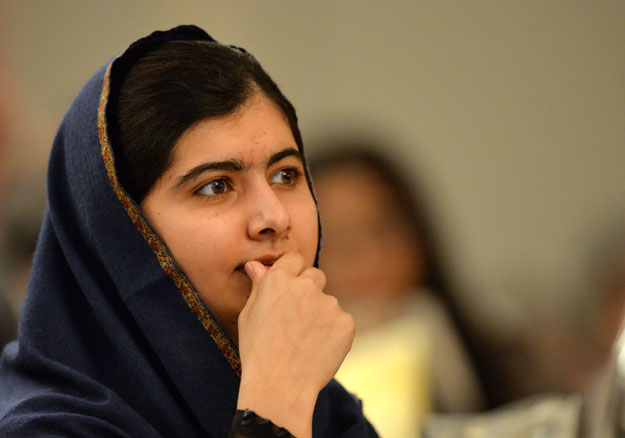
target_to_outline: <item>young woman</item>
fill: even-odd
[[[190,25],[156,33],[134,43],[125,53],[95,74],[77,97],[61,125],[51,153],[48,177],[48,206],[35,257],[18,340],[5,349],[0,364],[0,432],[20,436],[236,436],[375,437],[358,403],[332,378],[349,350],[354,333],[354,322],[323,289],[326,277],[316,266],[319,232],[317,211],[308,176],[295,110],[260,66],[246,51],[218,44],[207,33]]]

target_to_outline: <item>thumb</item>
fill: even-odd
[[[245,310],[253,306],[256,297],[256,293],[258,289],[258,284],[265,274],[268,269],[269,268],[257,261],[252,261],[245,263],[244,268],[246,273],[250,279],[252,284],[251,287],[250,294],[247,301],[241,314],[242,315]]]
[[[256,289],[258,282],[262,279],[269,268],[260,262],[256,261],[248,261],[244,266],[245,271],[248,276],[252,282],[252,292]]]

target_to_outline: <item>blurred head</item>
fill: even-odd
[[[375,300],[395,299],[420,286],[438,287],[434,283],[439,280],[424,222],[413,201],[413,193],[397,171],[386,159],[366,148],[336,149],[310,164],[323,227],[323,241],[319,264],[328,277],[326,290],[345,301],[355,301],[371,298]]]
[[[594,242],[595,250],[590,251],[591,255],[587,263],[590,274],[590,284],[589,291],[593,297],[594,305],[590,310],[591,316],[591,326],[583,328],[586,336],[590,335],[589,343],[593,351],[592,357],[599,364],[605,363],[612,358],[614,344],[623,328],[623,324],[625,320],[625,228],[620,224],[614,229],[608,229]]]
[[[143,214],[166,244],[179,267],[184,271],[207,306],[235,342],[238,338],[238,316],[249,296],[251,283],[243,268],[246,262],[256,259],[269,266],[286,252],[297,252],[303,255],[309,267],[314,265],[318,244],[318,224],[316,207],[308,181],[295,111],[274,83],[251,56],[241,51],[214,43],[198,42],[169,42],[151,52],[131,68],[120,92],[118,118],[120,146],[118,166],[120,180],[140,206]]]

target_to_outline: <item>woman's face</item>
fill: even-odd
[[[314,175],[316,193],[323,226],[323,243],[320,258],[320,264],[327,277],[326,291],[337,296],[341,302],[353,310],[353,305],[371,302],[375,306],[381,301],[397,299],[422,283],[424,274],[424,260],[420,243],[403,205],[399,203],[392,187],[374,171],[365,166],[348,163],[340,167],[333,167]]]
[[[163,238],[177,263],[187,275],[205,303],[235,342],[238,338],[237,319],[250,293],[251,283],[242,266],[248,261],[257,260],[269,265],[286,252],[300,252],[309,266],[313,266],[318,242],[318,228],[316,207],[307,183],[301,157],[285,116],[274,102],[262,95],[256,95],[248,100],[238,111],[223,117],[203,120],[187,130],[174,146],[172,165],[159,179],[141,204],[144,214],[158,234]]]

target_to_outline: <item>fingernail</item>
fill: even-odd
[[[256,272],[252,262],[248,262],[246,264],[245,262],[244,269],[245,271],[248,276],[252,280],[255,278]]]

